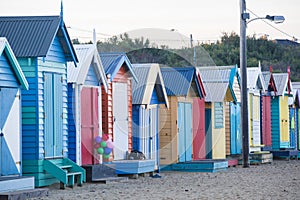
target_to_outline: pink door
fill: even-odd
[[[263,96],[262,99],[262,111],[263,109],[262,116],[262,134],[263,143],[266,147],[270,147],[272,146],[271,129],[271,97],[269,96]]]
[[[99,114],[98,107],[98,90],[99,89],[95,88],[84,87],[81,92],[81,127],[81,155],[82,165],[96,164],[100,162],[99,161],[94,155],[94,139],[99,133],[99,117],[98,112]]]
[[[196,98],[194,98],[193,103],[193,160],[205,159],[206,158],[206,154],[205,133],[205,103],[204,99]]]

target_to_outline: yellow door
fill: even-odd
[[[289,142],[289,125],[288,121],[289,117],[288,102],[288,96],[282,96],[280,100],[280,124],[281,122],[280,131],[280,141],[283,142]]]

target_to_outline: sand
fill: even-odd
[[[229,168],[227,171],[214,173],[200,173],[178,172],[160,172],[161,178],[153,178],[148,176],[135,179],[130,179],[119,182],[111,182],[106,184],[96,183],[84,183],[82,187],[75,186],[73,189],[67,188],[64,190],[60,190],[57,184],[49,187],[49,196],[40,199],[57,199],[61,200],[74,199],[187,199],[257,199],[300,199],[300,160],[275,160],[272,164],[252,165],[248,168],[244,168],[240,166]]]

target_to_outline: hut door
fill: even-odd
[[[206,134],[205,139],[206,137],[206,158],[208,159],[212,159],[212,132],[211,115],[211,109],[205,109],[205,128]]]
[[[96,158],[95,156],[94,158],[94,138],[98,135],[99,135],[98,102],[98,88],[94,88],[84,87],[81,91],[81,105],[80,103],[81,111],[81,155],[82,165],[96,164],[98,162]]]
[[[205,159],[206,154],[205,147],[205,103],[204,99],[196,98],[194,98],[193,103],[193,160]]]
[[[252,145],[255,146],[257,146],[261,144],[260,130],[260,98],[259,96],[253,95],[252,98],[252,133],[253,141]]]
[[[15,175],[19,174],[20,162],[21,145],[20,142],[21,137],[19,132],[20,128],[20,100],[18,97],[18,88],[0,88],[0,176]]]
[[[289,111],[289,113],[290,117],[289,115],[290,119],[289,117],[290,121],[289,119],[290,125],[290,146],[291,148],[295,148],[296,147],[295,132],[295,109],[293,108],[289,108],[290,113]]]
[[[193,160],[192,159],[192,104],[190,103],[178,103],[178,150],[179,162],[184,162]]]
[[[113,115],[114,125],[113,129],[114,131],[113,135],[114,145],[115,143],[114,152],[114,159],[116,160],[125,159],[126,155],[126,153],[128,150],[128,141],[129,143],[128,136],[128,107],[127,84],[125,83],[115,83],[114,81],[113,86]]]
[[[158,109],[156,105],[149,109],[149,116],[150,120],[149,127],[149,158],[155,160],[156,167],[160,166],[159,165],[158,160],[158,148],[159,143],[158,138]]]
[[[231,154],[241,154],[242,145],[242,141],[240,123],[240,104],[238,104],[230,103],[230,134],[231,132],[230,138],[231,150]]]
[[[45,136],[44,137],[45,157],[58,157],[63,156],[63,94],[63,82],[62,84],[63,79],[61,74],[49,73],[44,73],[44,115],[45,123],[44,128],[45,128],[44,132]]]

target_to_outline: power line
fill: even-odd
[[[297,37],[293,36],[290,34],[276,27],[270,23],[263,19],[262,20],[262,21],[271,27],[285,35],[291,38],[295,41],[299,40],[298,39]],[[256,17],[261,17],[259,16],[249,9],[247,9],[248,11]]]

